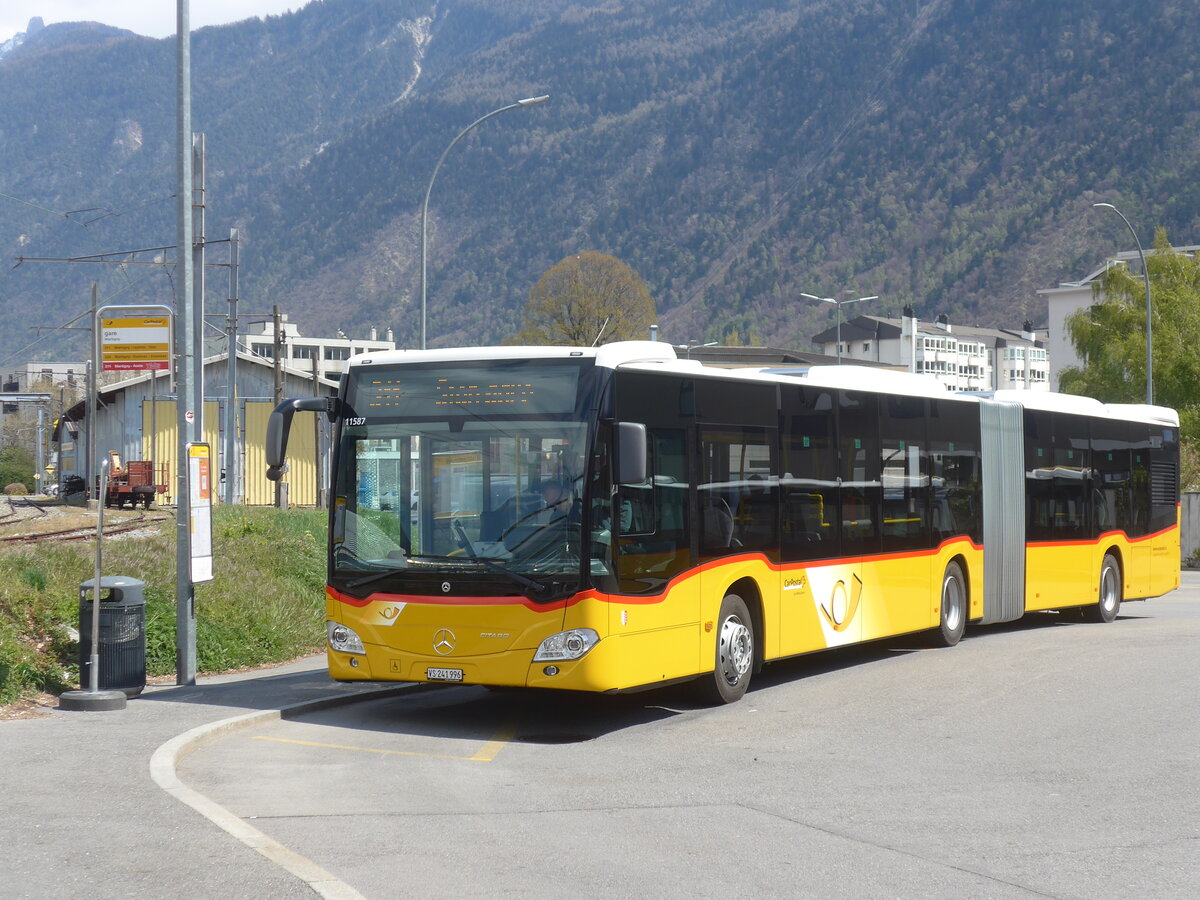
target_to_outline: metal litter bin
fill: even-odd
[[[100,604],[98,633],[99,649],[98,690],[120,690],[130,697],[140,694],[146,683],[144,582],[127,576],[102,576],[100,583]],[[90,659],[92,651],[93,578],[80,584],[79,628],[80,640],[80,685],[86,687],[90,682]]]

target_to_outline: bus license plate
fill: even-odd
[[[429,681],[454,682],[462,682],[464,674],[463,669],[447,668],[427,668],[426,672],[426,676]]]

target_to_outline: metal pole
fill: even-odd
[[[46,413],[46,402],[39,402],[37,406],[37,414],[38,418],[37,429],[36,464],[36,480],[43,481],[43,489],[38,493],[45,493],[46,474],[44,470],[46,465],[45,456],[45,435]]]
[[[1135,242],[1141,263],[1146,295],[1146,395],[1146,402],[1149,406],[1154,404],[1153,381],[1151,285],[1146,258],[1136,232],[1126,217],[1111,203],[1101,202],[1092,204],[1094,208],[1107,208],[1112,210],[1120,217],[1127,227]]]
[[[273,373],[274,377],[273,394],[273,402],[276,407],[282,400],[283,388],[282,365],[283,340],[282,335],[281,313],[278,305],[272,305],[272,315],[274,331],[273,348]],[[283,494],[282,479],[274,481],[274,504],[277,509],[281,507]]]
[[[317,508],[323,507],[322,493],[324,481],[322,474],[322,419],[320,414],[314,412],[314,431],[315,495]],[[320,396],[319,379],[319,359],[315,354],[311,361],[312,379],[313,383],[312,396]],[[313,353],[320,353],[319,346]]]
[[[422,206],[421,231],[421,349],[427,349],[427,221],[428,203],[435,179],[445,159],[451,150],[467,133],[486,120],[501,113],[511,110],[540,104],[549,100],[549,95],[542,95],[537,97],[527,98],[497,109],[477,119],[461,131],[444,150],[438,160],[429,181]]]
[[[196,439],[196,413],[189,408],[193,402],[193,386],[196,380],[193,302],[193,238],[191,208],[192,188],[190,49],[189,0],[177,0],[177,241],[177,298],[175,335],[177,439],[176,454],[176,667],[178,684],[194,684],[196,671],[194,597],[190,574],[190,500],[187,487],[187,445]]]
[[[837,365],[841,366],[842,358],[842,339],[841,334],[842,312],[842,301],[835,301],[837,312]]]
[[[151,423],[150,452],[151,470],[156,492],[158,483],[157,454],[157,370],[151,370]]]
[[[193,441],[202,441],[204,437],[204,395],[205,287],[205,251],[206,175],[205,134],[196,132],[192,137],[193,169],[193,190],[192,203],[193,241],[192,245],[193,271],[192,335],[195,363],[191,406],[195,413]]]
[[[93,371],[92,383],[93,389],[89,399],[90,405],[88,416],[89,423],[88,434],[90,468],[88,474],[98,471],[99,463],[99,451],[98,428],[99,404],[98,395],[99,391],[100,341],[99,335],[100,331],[97,310],[93,309],[92,347]],[[94,495],[99,501],[100,497],[101,485],[96,481],[94,488]],[[87,497],[91,498],[93,494],[93,487],[89,484]]]
[[[101,461],[97,475],[99,481],[97,514],[97,528],[92,602],[91,642],[89,660],[89,685],[88,690],[92,693],[98,693],[99,647],[99,617],[102,562],[102,544],[104,511],[106,503],[107,479],[109,460],[106,458]]]
[[[98,385],[98,369],[100,362],[97,353],[98,341],[96,316],[98,305],[98,291],[97,284],[93,282],[91,291],[92,357],[87,369],[87,385],[90,408],[88,412],[87,430],[84,449],[85,456],[83,472],[89,476],[95,469],[97,462],[96,426]],[[85,488],[85,497],[91,499],[94,495],[94,485],[88,484]]]
[[[230,259],[229,292],[226,334],[227,338],[227,402],[225,418],[224,462],[225,480],[224,502],[229,505],[236,503],[236,445],[237,411],[236,389],[237,377],[237,340],[238,266],[238,229],[234,228],[230,230]]]
[[[837,308],[837,328],[836,332],[837,346],[836,356],[837,360],[837,365],[841,366],[842,358],[842,305],[846,303],[853,303],[878,299],[878,294],[850,299],[839,300],[831,297],[820,297],[809,293],[801,292],[800,296],[815,300],[834,304]]]

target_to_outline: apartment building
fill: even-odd
[[[921,322],[910,307],[905,307],[901,319],[862,315],[841,324],[841,359],[844,364],[868,362],[895,366],[937,378],[951,390],[1049,390],[1050,367],[1045,331],[1037,332],[1028,321],[1019,331],[952,324],[944,314],[933,322]],[[826,356],[838,357],[838,329],[834,327],[815,335],[813,341]]]

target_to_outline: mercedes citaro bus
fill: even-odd
[[[619,691],[693,679],[712,702],[736,701],[764,663],[828,648],[921,631],[942,645],[955,645],[968,625],[1013,621],[1031,611],[1075,609],[1099,623],[1114,620],[1121,601],[1154,597],[1179,586],[1179,417],[1170,409],[1035,392],[953,393],[927,376],[849,366],[718,368],[679,358],[664,342],[622,342],[594,348],[510,347],[381,352],[349,360],[336,397],[287,400],[277,407],[268,426],[268,475],[281,476],[290,421],[298,409],[326,414],[334,424],[326,603],[329,671],[337,680],[412,681]]]

